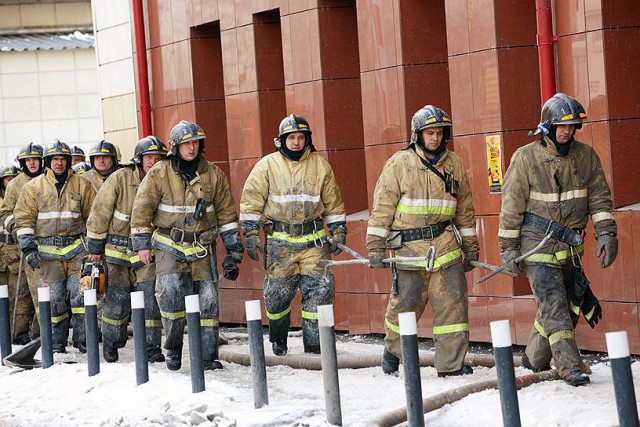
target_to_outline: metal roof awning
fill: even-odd
[[[9,52],[13,51],[20,52],[25,51],[48,50],[81,49],[93,48],[95,44],[95,39],[93,34],[76,31],[72,33],[37,33],[9,35],[0,35],[0,52]]]

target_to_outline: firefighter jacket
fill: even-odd
[[[130,236],[130,221],[135,197],[141,182],[139,168],[134,165],[127,165],[112,174],[97,193],[92,208],[87,224],[87,248],[89,253],[104,255],[107,262],[125,266],[129,268],[138,268],[144,265],[132,247]]]
[[[94,168],[86,172],[81,175],[80,176],[84,179],[88,180],[91,184],[96,193],[98,192],[110,174],[106,177],[101,174]]]
[[[577,141],[573,141],[567,156],[559,156],[554,143],[545,135],[543,138],[519,148],[514,154],[505,176],[502,198],[502,206],[498,236],[501,249],[519,249],[522,253],[526,253],[537,245],[547,233],[523,224],[525,213],[530,213],[572,229],[582,231],[586,226],[589,215],[594,223],[597,236],[601,234],[616,234],[616,224],[611,212],[613,207],[610,191],[599,159],[596,153],[590,146]],[[572,257],[571,251],[581,253],[584,246],[570,247],[567,243],[551,238],[539,251],[526,259],[524,263],[555,265],[562,264]]]
[[[291,226],[295,229],[297,225],[300,232],[288,232],[275,230],[267,233],[268,239],[278,244],[302,248],[322,244],[322,240],[326,235],[320,219],[332,230],[339,226],[346,230],[346,217],[343,199],[330,164],[319,155],[308,149],[297,162],[278,152],[267,155],[256,164],[246,181],[243,189],[240,206],[240,217],[245,233],[257,227],[261,219],[283,223],[285,227]],[[302,224],[318,224],[305,232]]]
[[[426,256],[431,245],[435,247],[434,270],[460,261],[464,253],[479,252],[471,189],[462,160],[453,152],[445,150],[434,166],[441,176],[439,176],[424,165],[423,161],[427,161],[421,149],[412,143],[409,147],[394,154],[386,163],[376,185],[374,193],[373,209],[369,219],[367,231],[367,249],[372,250],[396,249],[395,255],[409,257]],[[427,266],[424,260],[420,262],[397,263],[398,269],[423,269]],[[402,230],[410,230],[414,233],[420,232],[423,238],[411,241],[404,241]],[[432,231],[437,224],[447,225],[442,233],[434,237]],[[455,236],[454,225],[457,229],[461,239],[460,244]]]
[[[10,182],[5,192],[5,196],[0,205],[0,228],[4,236],[4,241],[10,243],[4,243],[0,244],[0,266],[0,270],[8,267],[11,273],[17,274],[19,270],[19,248],[17,244],[13,239],[12,234],[15,228],[15,221],[13,211],[23,186],[33,178],[24,173],[19,175]]]
[[[238,228],[237,216],[227,177],[219,167],[201,157],[196,170],[196,177],[189,181],[178,169],[174,156],[169,156],[170,160],[157,163],[147,174],[142,181],[134,202],[131,220],[131,231],[134,250],[155,248],[172,254],[182,260],[190,262],[207,256],[207,247],[215,242],[216,235],[220,233],[228,252],[237,252],[241,255],[244,249],[241,244]]]
[[[85,224],[88,218],[95,195],[90,183],[74,174],[70,169],[67,173],[67,178],[59,194],[56,187],[57,181],[54,173],[48,167],[43,174],[33,179],[24,186],[14,210],[16,234],[18,238],[21,250],[25,253],[37,249],[43,259],[69,260],[84,249],[82,240],[86,230]]]

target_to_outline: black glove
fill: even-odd
[[[255,261],[259,261],[259,257],[258,253],[262,253],[262,246],[257,230],[256,232],[248,235],[246,237],[245,245],[247,253],[251,259]]]
[[[339,255],[342,251],[337,244],[339,243],[343,245],[346,243],[346,231],[342,228],[338,228],[332,232],[332,242],[330,245],[330,252],[335,255]]]
[[[465,254],[464,252],[463,267],[465,272],[469,272],[475,268],[474,266],[470,265],[470,261],[478,261],[479,257],[479,252],[466,252]]]
[[[369,264],[370,268],[387,268],[390,266],[386,263],[381,262],[385,257],[385,252],[381,250],[377,250],[379,251],[370,251],[369,254]]]
[[[597,237],[596,257],[600,259],[600,257],[604,251],[604,256],[601,264],[603,268],[607,268],[613,263],[617,256],[618,248],[618,238],[609,234],[603,234]]]
[[[237,264],[241,263],[242,257],[242,253],[233,252],[229,252],[225,257],[222,264],[223,272],[223,276],[228,280],[234,281],[238,278],[239,270]]]
[[[596,296],[592,292],[591,288],[588,288],[585,294],[583,302],[581,308],[585,319],[592,329],[597,325],[600,319],[602,319],[602,308]]]
[[[32,251],[25,254],[25,260],[30,267],[35,270],[40,268],[42,259],[38,251]]]
[[[501,259],[503,266],[505,266],[507,271],[519,277],[522,273],[522,263],[515,264],[514,260],[522,255],[518,249],[505,249],[501,254]]]
[[[582,305],[587,291],[589,290],[589,282],[582,269],[577,269],[574,278],[574,285],[571,291],[570,313],[573,325],[574,329],[578,322]]]

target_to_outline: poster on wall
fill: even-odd
[[[502,191],[502,182],[503,178],[502,169],[501,139],[501,135],[490,135],[485,137],[487,158],[487,168],[490,194],[500,194]]]

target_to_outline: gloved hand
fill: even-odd
[[[388,268],[389,264],[385,263],[381,262],[383,261],[381,260],[385,258],[385,254],[384,250],[371,250],[373,251],[369,251],[369,264],[370,268]]]
[[[522,255],[518,249],[505,249],[501,254],[501,259],[502,263],[506,268],[506,270],[519,277],[522,273],[522,263],[515,264],[514,260]]]
[[[596,296],[592,292],[591,288],[588,288],[585,294],[583,302],[581,308],[585,319],[592,329],[597,325],[600,319],[602,319],[602,308]]]
[[[601,264],[603,268],[607,268],[613,263],[617,256],[618,248],[618,238],[609,234],[603,234],[597,237],[596,257],[600,259],[600,257],[604,251],[604,256]]]
[[[246,239],[245,246],[247,253],[251,259],[255,261],[259,261],[259,257],[258,253],[262,253],[262,245],[257,230],[254,232],[250,232],[252,234],[246,235]]]
[[[29,252],[25,255],[25,260],[30,267],[35,270],[40,268],[42,259],[38,251],[34,250]]]
[[[470,265],[470,261],[478,261],[479,257],[479,253],[477,252],[465,252],[464,255],[463,263],[463,267],[465,272],[469,272],[475,268],[474,266]]]
[[[589,282],[583,270],[581,269],[576,269],[574,279],[573,289],[570,289],[570,313],[574,329],[578,322],[582,305],[587,291],[590,290],[589,286]]]
[[[343,228],[338,228],[332,232],[332,241],[330,244],[330,252],[335,255],[339,255],[342,251],[337,244],[339,243],[343,245],[346,243],[346,233]]]
[[[223,276],[228,280],[234,281],[238,278],[239,270],[237,264],[241,263],[242,259],[242,254],[235,252],[229,252],[225,257],[222,264],[223,272]]]

